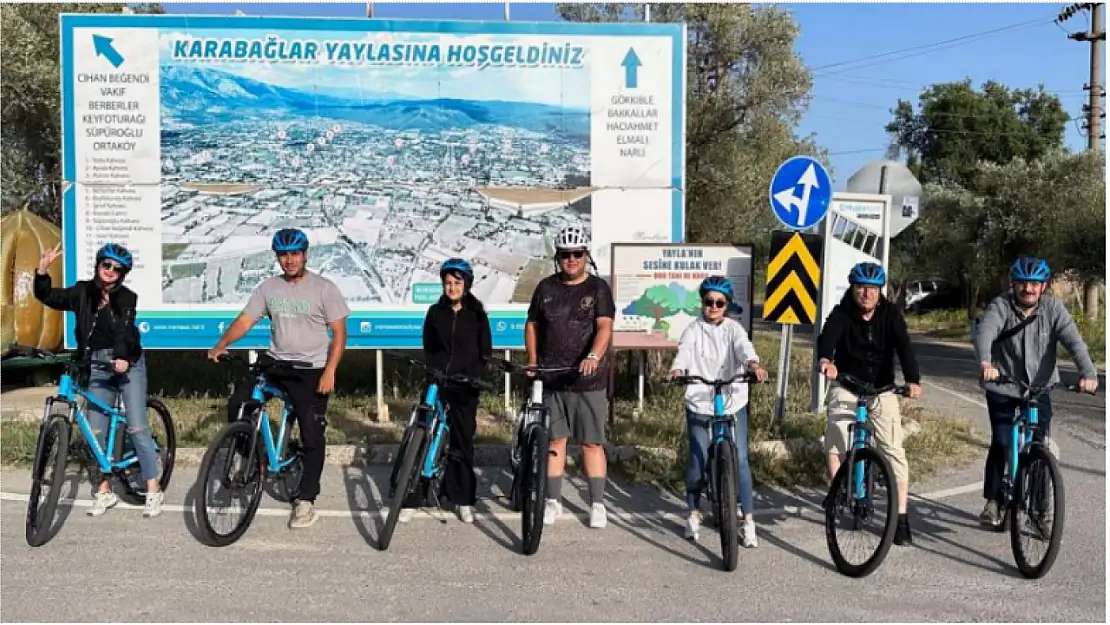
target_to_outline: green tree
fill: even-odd
[[[769,208],[766,188],[777,166],[786,158],[802,152],[820,159],[827,156],[810,137],[800,138],[793,132],[809,102],[812,76],[793,47],[800,28],[790,13],[778,7],[735,3],[715,4],[651,4],[651,22],[683,22],[687,25],[686,224],[688,242],[742,242],[754,244],[757,256],[767,254],[771,230],[779,227]],[[558,11],[566,20],[590,22],[644,19],[644,5],[607,3],[603,4],[561,4]]]
[[[662,329],[662,317],[676,314],[680,308],[680,303],[675,293],[666,285],[656,285],[646,290],[642,296],[632,303],[632,310],[634,314],[641,316],[649,316],[655,319],[654,329]]]
[[[971,189],[981,162],[1005,164],[1016,158],[1034,161],[1063,146],[1065,128],[1069,118],[1056,95],[1043,90],[1012,89],[993,81],[984,82],[981,90],[976,90],[969,80],[931,85],[920,94],[918,111],[909,101],[899,100],[893,112],[893,119],[885,128],[893,135],[895,144],[909,156],[915,175],[923,182],[953,182]]]
[[[59,44],[59,15],[63,13],[121,13],[126,4],[120,3],[66,3],[56,4],[32,3],[28,4],[3,4],[0,8],[0,29],[4,36],[4,44],[0,50],[0,64],[3,68],[3,80],[0,84],[0,164],[0,207],[5,212],[27,205],[45,218],[60,223],[57,199],[61,189],[60,150],[61,134]],[[162,13],[161,4],[146,4],[132,7],[135,13]]]

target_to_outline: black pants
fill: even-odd
[[[326,446],[326,414],[329,396],[316,393],[324,369],[298,369],[269,376],[269,381],[287,394],[298,425],[300,445],[304,455],[304,472],[300,486],[298,499],[313,503],[320,492],[320,479],[325,462]],[[240,405],[250,399],[255,379],[251,376],[238,384],[228,403],[228,422],[234,421],[238,417]],[[245,409],[244,415],[249,414]]]
[[[444,395],[444,402],[447,407],[450,446],[445,465],[445,473],[441,491],[449,501],[457,506],[473,506],[476,501],[476,478],[474,466],[474,441],[477,427],[476,418],[478,399],[476,395],[461,393],[449,393]]]
[[[443,476],[438,495],[444,497],[456,506],[473,506],[476,502],[476,478],[474,466],[474,441],[476,433],[476,417],[478,402],[478,395],[457,392],[441,391],[441,400],[446,406],[449,429],[448,449]],[[422,481],[407,497],[403,505],[407,508],[425,507],[429,502],[429,484]]]
[[[1007,461],[1010,455],[1013,421],[1021,407],[1020,400],[988,391],[986,397],[992,432],[990,448],[987,457],[984,473],[983,497],[988,500],[999,500],[1001,496],[1001,488]],[[1038,424],[1044,431],[1034,436],[1037,441],[1048,435],[1052,417],[1052,409],[1050,397],[1046,394],[1041,396],[1038,402]]]

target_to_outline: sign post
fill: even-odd
[[[823,238],[819,235],[803,234],[797,231],[811,228],[823,219],[828,210],[832,192],[831,180],[825,168],[817,160],[807,156],[794,156],[780,165],[769,186],[769,201],[776,216],[790,231],[774,231],[772,237],[763,314],[763,320],[781,324],[781,333],[776,403],[773,424],[777,427],[781,425],[786,407],[793,326],[799,324],[813,324],[816,319],[816,305],[820,280]]]

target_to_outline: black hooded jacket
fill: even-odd
[[[824,324],[818,340],[818,358],[831,360],[838,370],[878,387],[894,384],[894,356],[897,352],[906,383],[920,384],[920,373],[902,311],[881,295],[874,314],[869,321],[865,321],[849,290],[839,304],[832,310]]]
[[[83,359],[96,319],[98,290],[91,280],[77,281],[73,286],[65,288],[53,288],[49,274],[40,274],[36,272],[33,287],[35,297],[48,307],[57,310],[74,312],[76,317],[76,359]],[[138,361],[143,352],[138,331],[135,325],[137,294],[121,284],[110,296],[108,307],[112,319],[113,355],[115,359],[127,360],[130,364]]]
[[[475,378],[482,378],[486,360],[492,353],[492,338],[488,316],[478,300],[468,293],[459,311],[454,311],[448,298],[443,296],[430,307],[426,315],[423,330],[424,359],[427,364],[448,374],[461,374]]]

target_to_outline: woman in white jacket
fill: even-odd
[[[699,286],[703,314],[682,333],[670,376],[695,375],[711,380],[731,378],[745,367],[761,382],[767,380],[767,373],[759,364],[759,358],[743,326],[726,315],[734,297],[734,291],[728,280],[720,276],[709,276]],[[697,540],[701,521],[699,509],[701,495],[705,482],[710,435],[709,425],[713,409],[713,387],[702,384],[691,384],[686,387],[685,396],[686,419],[689,437],[689,455],[686,479],[686,500],[689,512],[685,537]],[[737,446],[740,506],[744,519],[741,534],[744,547],[757,547],[753,511],[752,478],[748,460],[748,396],[746,383],[735,383],[724,390],[726,412],[735,416],[734,436]]]

